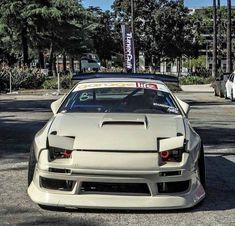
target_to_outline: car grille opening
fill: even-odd
[[[67,180],[62,180],[52,179],[41,177],[40,178],[40,186],[46,189],[56,190],[65,191],[72,191],[74,187],[75,183],[75,181]]]
[[[166,177],[171,176],[177,176],[181,175],[181,171],[169,171],[165,172],[161,172],[160,175],[161,177],[168,176]]]
[[[70,174],[71,172],[71,170],[67,169],[53,168],[49,168],[49,172],[57,173],[61,173]]]
[[[99,194],[106,193],[104,194],[122,195],[131,195],[136,196],[134,195],[143,196],[150,196],[150,192],[148,187],[147,184],[141,183],[112,183],[94,182],[82,182],[80,189],[80,193],[83,194]]]
[[[188,181],[171,182],[169,182],[157,183],[158,191],[158,193],[175,193],[184,192],[188,190],[189,189],[190,181],[191,180],[186,180]]]

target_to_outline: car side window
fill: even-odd
[[[231,77],[231,82],[233,82],[234,78],[234,74],[232,74]]]
[[[232,73],[229,78],[229,79],[232,83],[233,80],[233,76],[234,77]]]

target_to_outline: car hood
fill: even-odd
[[[183,119],[181,115],[176,115],[130,114],[100,113],[59,113],[53,121],[49,131],[49,144],[52,146],[59,146],[62,148],[70,148],[82,150],[87,150],[132,151],[144,151],[142,150],[150,151],[157,150],[157,138],[168,138],[180,136],[185,136],[185,132]]]

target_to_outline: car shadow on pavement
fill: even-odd
[[[29,149],[34,136],[38,130],[44,126],[46,122],[45,120],[29,121],[21,120],[10,118],[2,118],[0,115],[0,159],[6,156],[10,157],[11,155],[13,159],[17,154],[30,152],[29,151]]]
[[[39,218],[35,218],[32,222],[32,220],[27,221],[27,218],[24,222],[16,224],[18,226],[36,226],[40,225],[44,226],[45,225],[49,226],[53,225],[66,226],[101,226],[105,224],[101,223],[96,223],[101,221],[97,220],[97,221],[86,220],[86,221],[75,218],[69,219],[69,217],[37,217]]]
[[[207,125],[208,126],[203,126],[194,128],[197,133],[199,134],[203,141],[203,144],[206,145],[213,146],[216,148],[218,148],[218,146],[223,147],[223,149],[234,147],[235,149],[235,128],[222,127],[214,126],[216,125],[211,126]]]
[[[45,112],[43,111],[49,112],[50,110],[50,105],[54,99],[38,100],[28,100],[8,99],[3,99],[5,100],[0,100],[0,112],[23,112],[27,111],[34,112]]]
[[[45,225],[49,226],[53,225],[68,226],[99,226],[104,225],[103,221],[97,217],[93,217],[92,219],[88,219],[83,217],[73,217],[69,214],[64,214],[63,216],[59,216],[62,215],[55,212],[56,213],[42,213],[36,210],[37,209],[33,210],[28,208],[21,207],[19,208],[10,206],[10,207],[6,209],[4,209],[8,211],[3,214],[0,212],[1,217],[0,220],[0,225],[6,225],[27,226],[36,226],[40,225],[45,226]]]
[[[50,105],[53,99],[41,100],[36,100],[32,99],[28,100],[8,99],[0,100],[0,159],[7,158],[17,159],[24,157],[20,154],[29,152],[30,145],[36,132],[43,127],[52,114],[50,109]],[[20,159],[25,160],[26,159]]]
[[[198,106],[213,106],[213,105],[217,106],[221,105],[226,106],[226,105],[229,106],[234,104],[229,100],[226,100],[220,99],[220,101],[197,101],[189,99],[185,99],[183,100],[191,106],[191,107]]]

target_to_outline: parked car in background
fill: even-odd
[[[228,77],[232,74],[230,73],[224,73],[222,74],[217,78],[216,79],[212,84],[213,89],[214,87],[214,92],[215,96],[217,96],[224,97],[226,92],[226,88],[225,86],[226,82],[228,79]]]
[[[98,72],[100,70],[101,66],[101,64],[99,59],[97,55],[92,53],[85,53],[87,54],[83,54],[83,56],[81,58],[81,71],[96,71]]]
[[[225,96],[226,100],[228,98],[232,100],[230,101],[234,101],[235,99],[235,72],[231,74],[228,79],[225,86],[226,86],[226,91]]]

